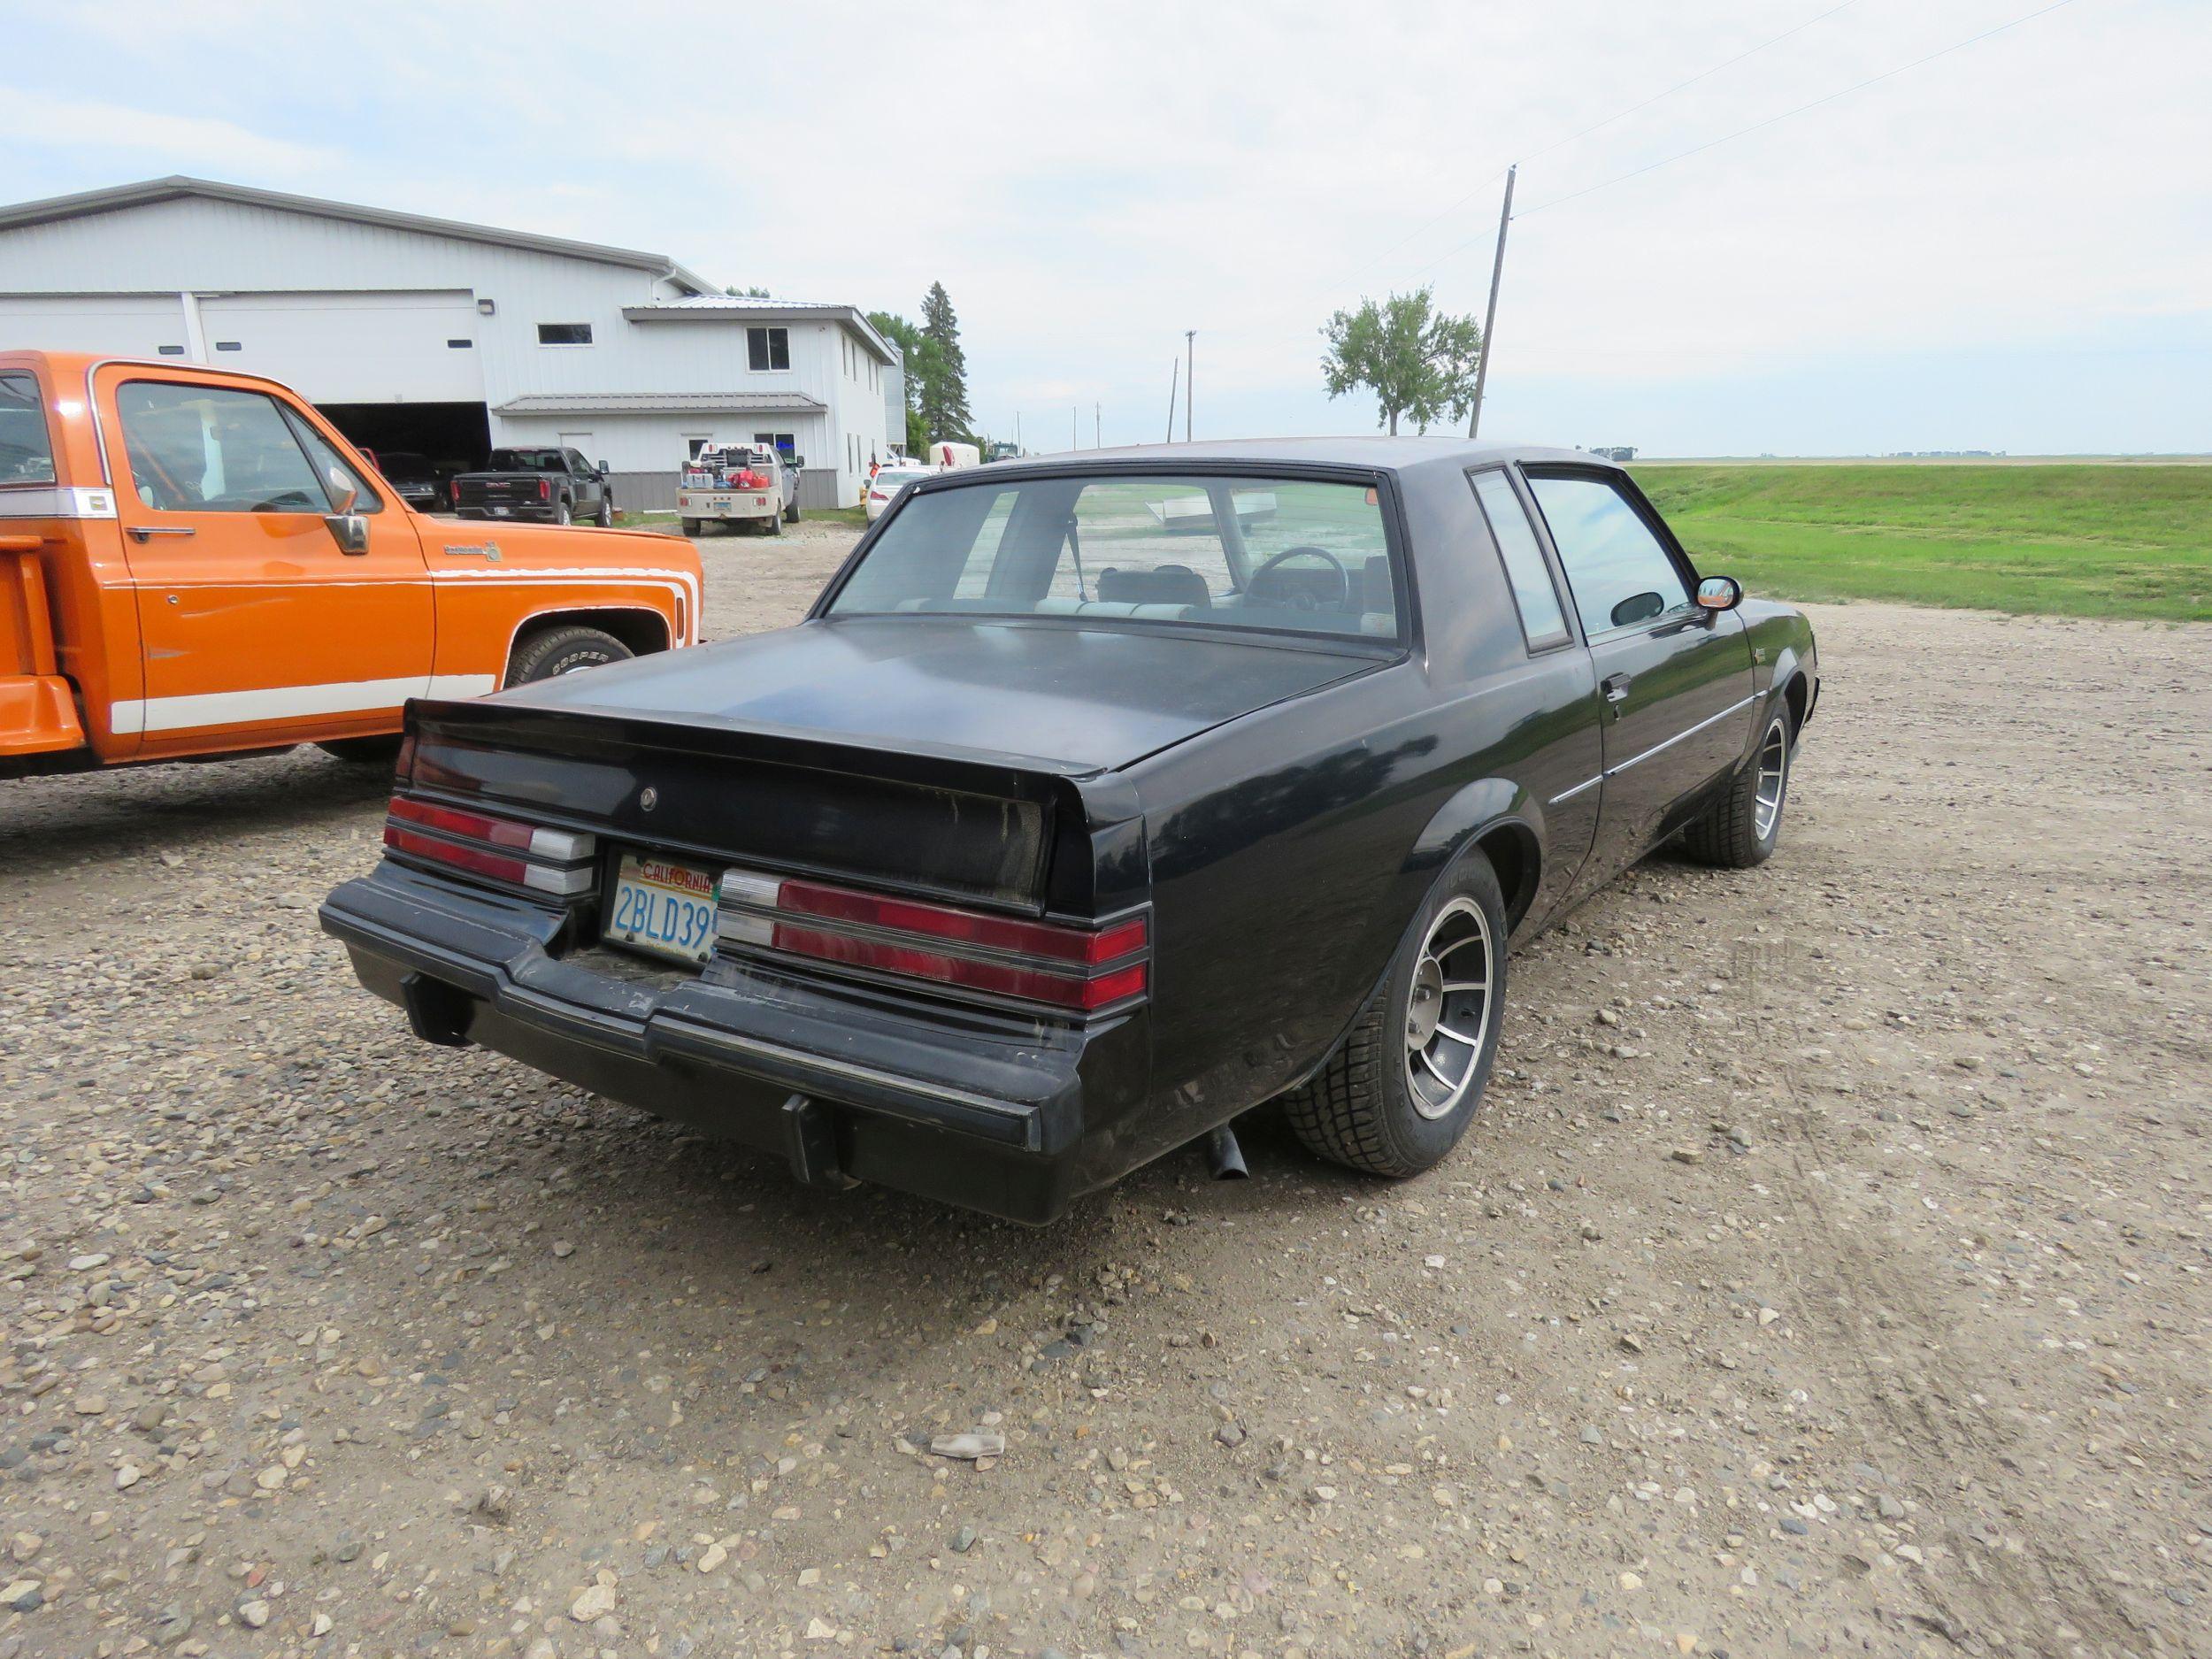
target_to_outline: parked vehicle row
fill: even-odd
[[[333,892],[320,912],[368,988],[400,1005],[425,1041],[490,1047],[607,1096],[778,1152],[805,1182],[873,1181],[1029,1222],[1272,1099],[1317,1152],[1375,1176],[1414,1175],[1444,1158],[1477,1115],[1497,1049],[1511,942],[1526,938],[1670,837],[1720,866],[1754,866],[1777,845],[1798,737],[1818,703],[1818,658],[1805,618],[1698,571],[1624,470],[1574,452],[1381,438],[1202,445],[947,471],[906,483],[798,626],[472,700],[413,703],[380,865]]]
[[[0,352],[0,776],[253,751],[316,741],[349,757],[390,759],[409,698],[472,696],[581,667],[696,643],[703,583],[697,555],[677,539],[643,533],[503,526],[495,540],[421,514],[308,403],[273,380],[194,365],[32,352]]]

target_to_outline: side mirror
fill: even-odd
[[[803,469],[805,463],[803,456],[795,453],[787,457],[787,465],[795,470]]]
[[[602,459],[597,464],[597,472],[600,477],[603,480],[606,476],[610,469],[607,462]]]
[[[351,511],[351,492],[348,491],[347,510],[326,515],[324,520],[342,554],[363,557],[368,553],[370,535],[368,518],[364,515]]]
[[[1728,576],[1712,576],[1701,580],[1696,595],[1696,603],[1701,610],[1717,613],[1732,610],[1741,603],[1745,594],[1741,583]]]
[[[333,465],[328,470],[326,476],[328,488],[334,502],[333,513],[339,515],[353,515],[359,495],[353,480],[344,469]]]

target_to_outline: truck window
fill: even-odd
[[[351,488],[355,496],[353,511],[359,513],[375,513],[382,511],[381,498],[365,477],[354,467],[296,410],[286,408],[284,416],[325,485],[328,508],[336,511],[345,488]]]
[[[133,483],[142,502],[157,511],[207,512],[324,512],[329,511],[328,495],[275,401],[264,394],[188,383],[132,381],[117,388],[117,405]]]
[[[57,480],[52,448],[36,380],[27,373],[0,374],[0,488],[11,485],[51,485]]]

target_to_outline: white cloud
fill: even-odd
[[[113,165],[150,166],[161,173],[251,173],[291,178],[336,164],[337,151],[266,136],[227,120],[18,88],[5,92],[13,143],[75,156],[89,151]]]

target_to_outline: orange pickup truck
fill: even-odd
[[[463,525],[416,513],[308,403],[274,381],[193,365],[0,350],[0,777],[267,750],[314,741],[348,758],[379,759],[395,749],[407,698],[470,696],[598,663],[697,642],[702,566],[687,542],[652,533],[513,525]]]

